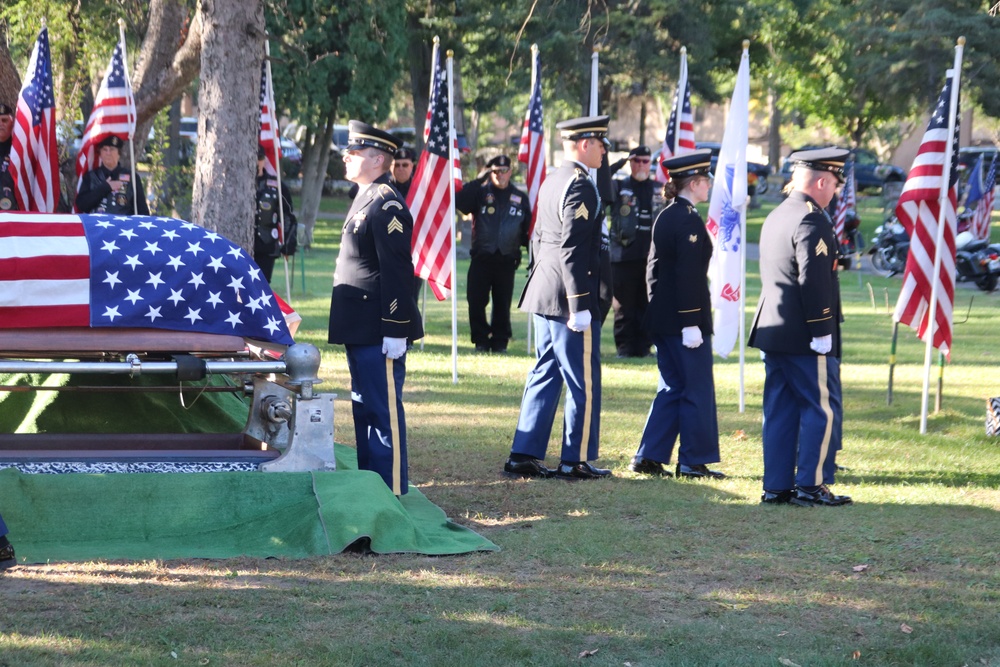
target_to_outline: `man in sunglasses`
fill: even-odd
[[[610,248],[612,267],[614,323],[614,337],[619,358],[649,356],[651,343],[641,324],[648,304],[646,284],[646,265],[651,243],[652,222],[662,203],[656,195],[656,182],[650,178],[651,152],[647,146],[641,145],[632,149],[626,158],[611,166],[611,173],[616,173],[627,159],[631,172],[630,176],[615,182],[611,209]]]
[[[456,195],[456,208],[463,213],[473,215],[470,260],[467,290],[471,338],[477,352],[505,353],[511,336],[510,311],[516,270],[521,261],[521,247],[526,246],[531,213],[527,195],[510,184],[512,172],[510,157],[499,154],[487,162],[485,175],[462,188]],[[492,297],[492,316],[487,320],[486,308]]]

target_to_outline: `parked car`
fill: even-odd
[[[982,173],[984,181],[988,172],[991,161],[998,152],[996,147],[991,144],[987,144],[989,145],[964,147],[959,149],[958,160],[958,168],[962,179],[967,181],[969,170],[973,167],[981,155],[983,158]]]
[[[906,178],[906,172],[901,168],[895,165],[880,162],[873,151],[859,148],[852,151],[855,171],[855,175],[858,191],[895,189],[898,193],[901,189]],[[789,182],[791,177],[792,164],[786,157],[783,162],[781,170],[783,186]],[[822,148],[825,146],[804,146],[792,152]]]
[[[767,191],[768,187],[767,177],[772,173],[769,165],[748,161],[747,166],[750,195],[762,195]],[[717,142],[696,142],[696,149],[708,149],[712,151],[711,166],[711,172],[715,173],[718,158],[721,148],[721,144]],[[659,162],[661,149],[657,149],[652,156],[652,170],[655,174],[656,166]],[[619,173],[628,174],[627,166]]]

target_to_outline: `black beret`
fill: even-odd
[[[402,143],[399,139],[390,133],[363,122],[355,120],[349,120],[349,136],[347,150],[356,150],[367,147],[379,149],[393,155]]]
[[[510,158],[506,155],[498,155],[490,159],[486,164],[486,168],[499,167],[510,167],[511,163]]]
[[[555,126],[560,132],[563,139],[574,141],[590,138],[601,138],[607,147],[611,143],[606,139],[610,117],[605,115],[574,118],[562,121]]]
[[[844,171],[844,166],[850,154],[848,150],[835,147],[793,152],[788,158],[792,163],[794,167],[804,167],[812,170],[832,172],[841,184],[845,182]]]
[[[99,149],[106,146],[110,146],[120,150],[124,144],[124,140],[120,137],[114,134],[110,134],[100,141],[97,146]]]
[[[702,149],[672,157],[662,161],[662,165],[668,172],[671,179],[687,177],[698,175],[710,175],[711,159],[712,155],[710,149]]]
[[[9,106],[3,103],[0,103],[0,115],[8,115],[13,116],[14,114],[13,109]]]
[[[639,145],[629,151],[629,157],[642,156],[650,156],[651,152],[650,148],[644,145]]]
[[[399,160],[409,160],[413,161],[417,158],[415,152],[411,147],[403,146],[396,150],[394,155],[394,159]]]

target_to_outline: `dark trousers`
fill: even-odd
[[[499,254],[472,256],[468,272],[467,293],[471,339],[474,345],[497,351],[505,351],[512,335],[510,312],[513,293],[515,273],[518,262],[516,258],[505,257]],[[491,300],[492,294],[492,310],[490,320],[487,322],[486,309]]]
[[[407,456],[405,416],[402,400],[402,394],[405,377],[405,355],[396,361],[388,359],[379,345],[347,345],[346,350],[351,379],[352,404],[359,469],[377,472],[396,496],[402,495],[408,492]]]
[[[650,341],[641,324],[648,304],[646,278],[646,262],[642,260],[635,261],[617,262],[612,265],[612,277],[614,320],[614,338],[618,353],[623,356],[646,356],[650,350]]]
[[[769,491],[783,491],[798,486],[810,491],[823,484],[833,484],[836,469],[835,456],[841,445],[843,409],[842,405],[839,361],[836,357],[819,355],[795,355],[766,352],[764,358],[766,375],[763,396],[763,426],[762,431],[764,466],[763,488]]]
[[[0,516],[0,536],[4,536],[8,533],[8,529],[4,521],[3,520],[2,516]]]
[[[600,326],[596,319],[587,331],[580,333],[568,329],[565,318],[547,317],[535,314],[533,318],[536,341],[536,364],[528,375],[511,452],[544,459],[564,384],[567,389],[564,411],[564,428],[560,457],[562,461],[573,462],[596,460],[599,455],[599,442],[601,395]]]
[[[676,439],[680,437],[679,463],[686,465],[714,463],[720,461],[718,429],[711,340],[707,339],[699,347],[692,349],[683,346],[681,336],[654,335],[653,339],[657,347],[657,362],[659,377],[657,392],[650,409],[637,453],[638,457],[664,463],[670,462]]]
[[[261,269],[266,282],[270,283],[276,258],[272,253],[275,251],[274,244],[263,243],[255,233],[255,241],[253,258],[255,262]]]

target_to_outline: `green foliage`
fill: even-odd
[[[153,195],[153,200],[149,204],[151,215],[176,215],[183,219],[189,219],[190,215],[194,174],[194,165],[191,159],[182,160],[176,165],[168,165],[167,153],[169,148],[169,106],[157,114],[153,122],[153,138],[146,142],[145,179],[145,187],[148,195]],[[180,141],[185,142],[189,140],[181,136]]]

